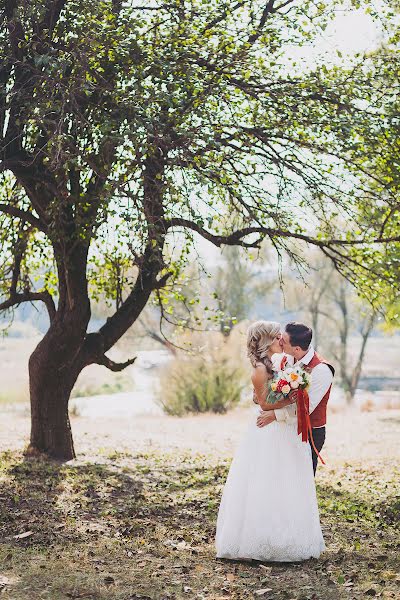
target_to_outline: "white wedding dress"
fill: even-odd
[[[325,547],[320,525],[310,447],[308,443],[303,443],[297,433],[297,418],[285,423],[275,421],[262,428],[257,428],[256,421],[259,410],[257,406],[248,430],[234,457],[224,489],[217,521],[216,544],[217,557],[232,559],[254,559],[264,561],[301,561],[313,557],[318,558]]]

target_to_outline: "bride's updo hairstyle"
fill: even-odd
[[[269,322],[260,320],[250,325],[247,331],[247,354],[253,367],[255,367],[260,363],[264,364],[271,375],[272,373],[272,364],[270,359],[268,356],[268,351],[275,338],[280,333],[280,324],[276,322]]]

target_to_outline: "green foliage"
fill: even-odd
[[[267,235],[278,252],[284,249],[297,256],[287,239],[294,235],[318,239],[318,230],[349,242],[362,235],[368,244],[379,233],[382,222],[371,217],[353,227],[358,200],[363,206],[381,198],[383,215],[389,210],[387,198],[381,196],[382,185],[389,185],[397,171],[388,151],[373,162],[396,117],[389,110],[396,87],[396,69],[370,56],[350,58],[343,69],[320,63],[305,72],[285,50],[316,42],[340,3],[290,2],[278,4],[249,0],[232,5],[224,0],[176,0],[150,8],[108,0],[60,2],[61,14],[50,15],[48,2],[37,0],[7,10],[8,27],[0,28],[0,61],[2,68],[0,107],[2,122],[8,126],[2,145],[4,159],[0,201],[27,212],[47,225],[44,232],[27,226],[21,218],[7,212],[1,216],[2,294],[14,291],[11,273],[19,236],[25,243],[17,290],[46,289],[57,297],[57,273],[52,247],[60,241],[90,245],[88,276],[93,300],[102,294],[119,306],[132,288],[132,273],[148,242],[155,252],[163,249],[163,233],[176,252],[164,267],[174,273],[174,260],[188,260],[194,231],[206,228],[214,236],[229,235],[242,226],[257,227],[260,238]],[[358,258],[360,284],[367,284],[376,267],[376,256]],[[183,245],[178,225],[155,227],[163,219],[188,219]],[[339,212],[351,217],[344,233],[332,225],[332,216]],[[147,182],[145,176],[153,160],[158,166]],[[371,11],[370,1],[349,4]],[[378,188],[372,188],[377,165],[380,171]],[[255,244],[254,238],[237,238],[238,243]],[[355,255],[343,261],[352,272]],[[393,277],[390,264],[379,276]],[[342,264],[334,245],[328,252]],[[151,207],[145,203],[149,190],[153,193]],[[384,1],[379,17],[384,18],[387,7]]]
[[[180,356],[174,359],[162,376],[158,401],[166,414],[180,416],[190,413],[203,413],[207,412],[224,413],[239,403],[243,389],[243,373],[241,369],[232,363],[229,357],[220,352],[215,352],[211,354],[188,357]]]
[[[113,376],[112,381],[100,382],[96,384],[92,382],[87,383],[78,381],[71,394],[71,398],[86,397],[101,395],[111,395],[120,392],[130,391],[132,388],[132,381],[125,375],[118,373]]]

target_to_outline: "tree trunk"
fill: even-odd
[[[346,402],[348,406],[352,406],[355,394],[355,389],[350,388],[350,384],[347,384],[347,387],[343,388],[345,389],[345,394]]]
[[[31,406],[31,435],[28,453],[43,453],[51,458],[59,460],[72,460],[75,456],[73,441],[68,411],[69,398],[80,371],[73,362],[76,351],[74,346],[66,340],[48,332],[32,354],[29,361],[30,396]]]
[[[312,319],[313,341],[313,345],[316,351],[317,349],[318,351],[319,337],[319,317],[318,306],[313,310],[311,312]]]
[[[372,312],[367,319],[364,327],[361,333],[362,340],[359,355],[351,376],[351,380],[349,386],[349,403],[352,403],[354,398],[361,374],[366,350],[367,343],[370,335],[374,327],[376,318],[376,313]]]

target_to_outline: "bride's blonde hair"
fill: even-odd
[[[269,322],[260,320],[250,325],[247,331],[247,354],[253,367],[260,363],[265,365],[269,373],[272,373],[272,364],[268,355],[268,351],[275,338],[280,333],[280,324],[276,322]]]

